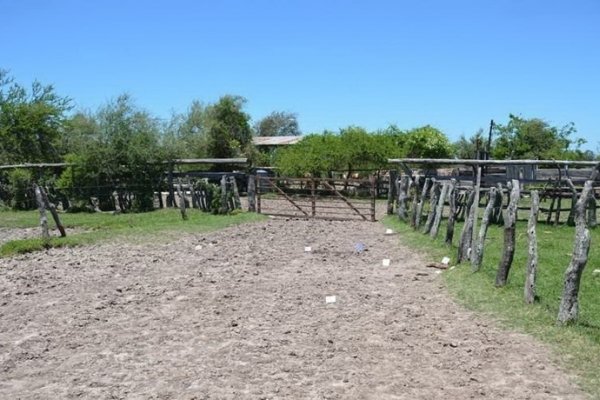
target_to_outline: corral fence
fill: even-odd
[[[250,183],[248,193],[251,198],[255,187],[256,197],[256,211],[263,214],[278,216],[311,219],[348,220],[375,221],[376,179],[337,179],[270,177],[257,175],[254,184]]]

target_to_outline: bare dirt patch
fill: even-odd
[[[398,243],[398,236],[385,234],[380,223],[271,220],[263,223],[239,226],[208,234],[185,235],[178,243],[138,244],[117,243],[71,249],[58,249],[0,260],[0,398],[41,399],[76,398],[147,399],[436,399],[530,399],[585,398],[566,374],[550,362],[547,350],[528,337],[500,330],[491,322],[465,310],[449,299],[439,275],[423,266],[428,261]],[[326,304],[326,296],[336,296],[336,303]],[[391,260],[391,266],[382,266],[383,257]]]

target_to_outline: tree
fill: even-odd
[[[415,128],[407,132],[399,138],[406,157],[411,158],[446,158],[450,156],[452,152],[452,147],[447,137],[439,130],[427,124],[426,126]]]
[[[477,159],[480,153],[485,150],[485,144],[484,133],[482,129],[479,129],[474,135],[467,139],[464,135],[461,135],[458,141],[453,144],[454,150],[454,154],[457,158],[462,159]]]
[[[208,153],[211,157],[220,158],[229,158],[241,155],[246,149],[246,147],[252,145],[252,134],[249,122],[250,116],[241,110],[246,101],[243,97],[226,95],[220,98],[216,104],[210,106],[207,111],[209,115],[208,130]]]
[[[570,123],[559,128],[549,125],[546,121],[537,118],[527,119],[510,114],[509,121],[506,125],[495,125],[495,138],[492,154],[496,159],[558,159],[565,158],[569,153],[571,145],[580,145],[585,142],[581,139],[577,139],[573,140],[569,137],[576,132],[574,124]]]
[[[254,128],[256,136],[297,136],[301,135],[296,114],[285,112],[275,111],[263,118],[256,123]]]
[[[13,78],[8,76],[8,71],[0,70],[0,163],[45,162],[59,161],[61,157],[57,149],[57,143],[60,139],[61,131],[65,118],[65,112],[71,108],[71,99],[57,95],[52,85],[43,85],[37,81],[32,83],[30,94],[25,88],[14,82]]]

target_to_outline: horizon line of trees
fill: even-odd
[[[132,210],[146,210],[152,207],[152,193],[162,180],[163,169],[157,162],[178,158],[216,158],[247,157],[254,166],[276,166],[286,175],[323,174],[333,170],[351,172],[363,169],[384,169],[388,158],[411,157],[442,158],[446,157],[473,158],[488,144],[481,129],[469,138],[462,136],[453,144],[442,131],[428,125],[404,131],[393,125],[372,133],[358,126],[349,126],[338,131],[308,134],[297,144],[273,151],[259,151],[252,143],[253,136],[280,136],[301,135],[296,113],[275,111],[251,125],[251,116],[243,110],[247,100],[240,96],[224,95],[216,103],[206,104],[195,100],[184,113],[174,113],[168,121],[162,121],[138,106],[130,95],[123,94],[103,105],[94,112],[73,110],[73,103],[70,98],[57,94],[53,86],[34,82],[29,90],[16,82],[5,70],[0,69],[0,165],[67,161],[75,164],[56,176],[49,173],[43,176],[33,176],[31,170],[0,171],[0,197],[18,209],[25,200],[17,194],[29,182],[40,180],[64,188],[78,188],[71,195],[81,199],[89,198],[92,192],[104,187],[108,198],[114,188],[123,188],[133,195]],[[541,119],[510,115],[507,124],[495,124],[490,151],[492,158],[519,158],[591,160],[598,158],[593,152],[580,150],[585,141],[574,137],[576,130],[572,123],[562,127],[554,127]]]

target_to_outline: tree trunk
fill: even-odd
[[[443,211],[450,184],[449,182],[444,182],[442,186],[441,194],[440,194],[437,206],[434,222],[430,232],[430,236],[435,239],[437,236],[442,217],[443,215]]]
[[[489,192],[489,199],[482,218],[482,222],[476,243],[474,247],[474,254],[472,258],[472,271],[475,272],[480,269],[484,253],[485,240],[486,238],[491,216],[498,194],[496,188],[492,187]]]
[[[539,210],[539,194],[537,190],[533,190],[531,193],[531,208],[527,231],[528,237],[528,259],[526,269],[526,275],[524,291],[524,296],[526,304],[531,304],[535,302],[536,296],[536,279],[538,260],[538,251],[536,231],[536,227]]]
[[[408,191],[409,184],[410,180],[410,177],[406,175],[403,175],[400,181],[398,199],[398,213],[399,219],[403,221],[407,221],[408,219],[407,201],[409,196]]]
[[[418,229],[421,223],[421,218],[423,210],[424,203],[430,186],[431,180],[430,178],[426,178],[424,182],[423,187],[419,201],[417,206],[415,224],[415,229]]]
[[[495,284],[498,287],[505,286],[507,282],[508,277],[514,256],[515,248],[515,234],[517,214],[517,209],[520,193],[519,181],[513,178],[510,196],[510,200],[506,212],[506,216],[504,219],[504,245],[502,258],[500,261],[497,273]]]
[[[432,181],[433,183],[430,191],[429,210],[428,215],[423,231],[424,235],[430,233],[435,217],[436,212],[437,204],[440,194],[440,182],[434,178]]]
[[[579,199],[576,205],[575,222],[576,222],[574,247],[571,261],[565,273],[565,279],[562,297],[558,314],[558,323],[563,324],[575,321],[578,316],[578,295],[582,273],[586,265],[590,246],[590,233],[586,223],[585,211],[592,188],[593,181],[587,180],[585,184]]]
[[[48,222],[46,212],[46,206],[42,196],[40,187],[38,185],[34,185],[35,196],[40,216],[40,224],[42,231],[42,239],[46,240],[50,238],[49,237]]]
[[[453,241],[454,229],[457,213],[457,205],[456,203],[458,195],[457,183],[456,179],[451,179],[450,184],[448,196],[449,196],[449,217],[448,215],[445,243],[451,247]]]
[[[460,263],[464,260],[469,258],[469,250],[472,243],[473,225],[473,219],[474,214],[468,211],[467,217],[464,223],[459,242],[458,248],[457,263]],[[471,190],[468,195],[465,207],[470,210],[474,205],[475,190]]]

